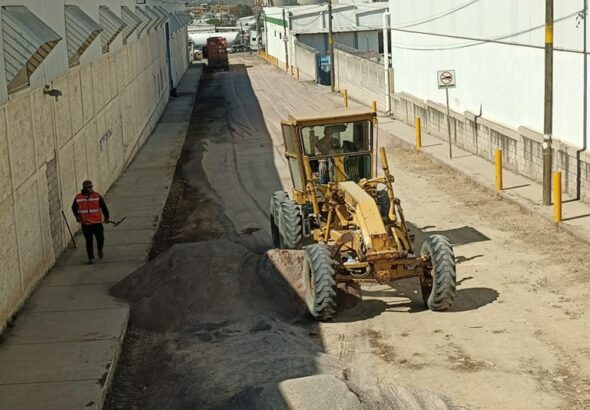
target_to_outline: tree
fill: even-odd
[[[215,19],[210,19],[205,22],[210,25],[218,26],[222,24],[222,21],[220,19],[214,18]]]
[[[255,15],[252,9],[249,5],[243,4],[237,4],[230,7],[230,13],[234,15],[238,18]]]

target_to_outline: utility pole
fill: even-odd
[[[332,0],[329,0],[328,5],[328,41],[329,49],[330,65],[331,87],[331,91],[334,92],[335,90],[335,72],[334,49],[333,39],[332,24]]]
[[[287,32],[287,27],[286,12],[284,8],[282,9],[283,23],[283,37],[284,47],[285,57],[286,71],[288,71],[289,67],[289,55],[288,51]]]
[[[551,205],[551,188],[552,166],[552,129],[553,87],[553,13],[554,9],[553,4],[553,0],[546,0],[546,6],[545,43],[545,74],[544,97],[544,140],[542,145],[543,151],[543,205]]]
[[[385,88],[386,102],[385,111],[389,114],[391,110],[390,83],[390,75],[389,54],[389,43],[390,13],[383,13],[383,28],[384,60],[384,64]]]

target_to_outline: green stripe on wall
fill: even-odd
[[[275,18],[273,17],[265,16],[265,20],[268,22],[278,25],[282,27],[286,27],[286,23],[284,20]]]

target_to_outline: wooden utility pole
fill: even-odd
[[[544,109],[544,140],[542,145],[543,151],[543,205],[551,205],[551,188],[552,166],[552,151],[553,89],[553,15],[554,8],[553,5],[553,0],[546,0],[546,6],[545,43],[545,64]]]
[[[328,5],[328,41],[329,49],[330,65],[331,91],[334,92],[335,90],[335,70],[334,47],[333,41],[332,22],[332,0],[329,0]]]
[[[286,12],[284,8],[283,8],[282,12],[283,22],[283,40],[284,44],[285,62],[286,66],[285,70],[288,71],[289,67],[289,55],[288,51],[287,34],[287,27]]]

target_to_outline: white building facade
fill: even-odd
[[[299,42],[315,49],[321,53],[328,53],[328,8],[327,4],[318,5],[275,7],[264,7],[264,41],[267,53],[272,56],[277,57],[279,61],[290,66],[296,64],[293,59],[295,43]],[[360,3],[347,5],[334,5],[332,10],[334,41],[368,54],[373,53],[376,57],[383,52],[382,30],[383,26],[383,15],[388,9],[388,3]]]
[[[478,1],[434,0],[390,1],[392,52],[396,93],[406,93],[423,100],[445,103],[445,92],[437,88],[436,70],[454,69],[456,73],[457,87],[451,91],[450,106],[453,111],[479,113],[480,107],[485,118],[514,129],[523,126],[542,133],[544,121],[544,42],[545,0],[482,0]],[[565,2],[555,2],[554,47],[554,67],[553,134],[555,138],[575,146],[582,146],[584,56],[581,52],[584,37],[581,13],[584,4],[583,0],[574,0]],[[477,39],[492,40],[497,42],[485,42]]]

